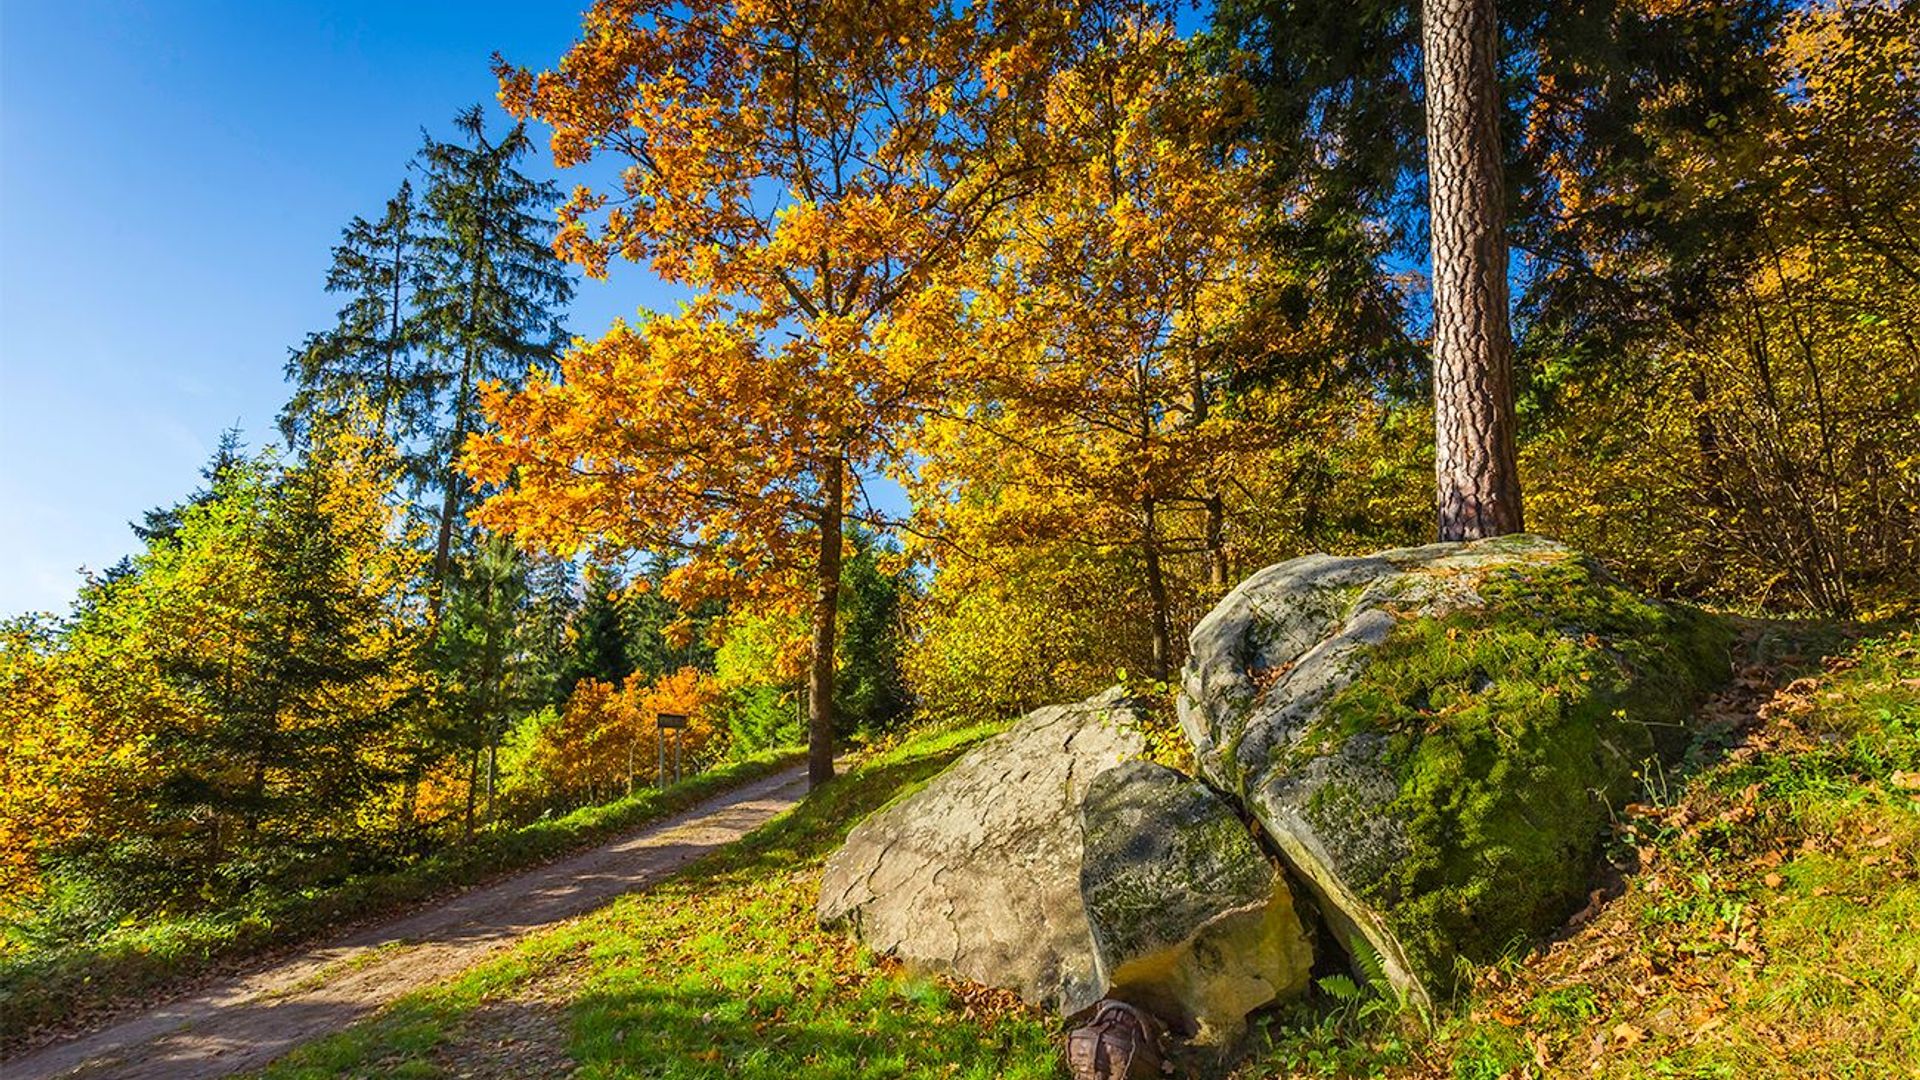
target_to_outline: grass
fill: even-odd
[[[1920,634],[1909,628],[1852,644],[1821,664],[1763,656],[1741,677],[1748,696],[1726,695],[1704,707],[1693,773],[1644,777],[1641,801],[1616,813],[1611,858],[1628,869],[1609,902],[1594,905],[1551,946],[1473,969],[1464,995],[1429,1021],[1393,1012],[1383,975],[1352,977],[1324,969],[1314,994],[1262,1018],[1234,1077],[1380,1077],[1503,1080],[1526,1077],[1721,1078],[1792,1076],[1920,1080]],[[920,785],[991,728],[909,737],[812,796],[792,813],[650,890],[533,937],[448,982],[403,998],[367,1021],[299,1049],[266,1071],[265,1078],[571,1075],[588,1078],[1059,1077],[1059,1022],[1000,993],[914,975],[862,951],[845,932],[819,930],[812,915],[820,865],[859,818]],[[1746,644],[1749,661],[1769,649],[1816,654],[1820,645],[1781,645],[1779,636]]]
[[[661,790],[654,789],[517,828],[482,835],[470,843],[447,848],[391,872],[368,875],[293,894],[258,895],[241,906],[125,925],[94,938],[48,946],[15,944],[0,953],[0,1049],[24,1044],[39,1028],[85,1020],[138,997],[147,1000],[220,967],[402,909],[451,891],[563,856],[677,812],[719,792],[771,774],[802,759],[799,751],[780,749],[724,765]]]
[[[1687,1078],[1714,1080],[1753,1077],[1920,1078],[1920,635],[1909,629],[1858,642],[1809,675],[1761,693],[1757,715],[1722,757],[1687,780],[1648,776],[1643,801],[1622,811],[1615,827],[1615,857],[1634,865],[1620,896],[1551,948],[1477,969],[1470,993],[1424,1032],[1404,1018],[1360,1018],[1326,993],[1269,1020],[1260,1054],[1236,1076],[1516,1077]],[[1728,737],[1728,726],[1707,723],[1707,738]]]
[[[820,865],[857,819],[931,778],[991,726],[911,737],[813,794],[795,811],[656,887],[537,936],[446,984],[403,999],[361,1025],[298,1050],[265,1072],[270,1080],[352,1076],[440,1076],[471,1072],[510,1009],[549,1009],[575,1076],[673,1078],[729,1076],[765,1080],[862,1077],[1040,1078],[1056,1076],[1055,1022],[1006,995],[913,975],[863,952],[845,933],[820,930],[813,914]]]

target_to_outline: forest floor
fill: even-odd
[[[790,768],[699,804],[674,817],[598,848],[466,893],[393,922],[356,932],[341,940],[67,1042],[48,1046],[0,1066],[7,1080],[39,1080],[50,1077],[192,1080],[259,1068],[295,1046],[349,1026],[409,992],[446,979],[522,939],[668,877],[693,860],[736,841],[797,804],[805,791],[805,770]]]

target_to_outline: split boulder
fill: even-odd
[[[1364,557],[1311,556],[1268,567],[1246,580],[1195,628],[1182,680],[1180,719],[1206,777],[1244,802],[1350,950],[1370,952],[1403,997],[1421,1006],[1451,991],[1456,959],[1486,961],[1559,925],[1580,903],[1611,809],[1632,800],[1637,771],[1683,746],[1691,703],[1728,671],[1725,633],[1706,615],[1637,597],[1585,557],[1557,543],[1528,535],[1387,551]]]
[[[818,912],[824,924],[848,923],[869,947],[913,966],[1015,991],[1030,1001],[1070,1016],[1111,995],[1133,1001],[1202,1034],[1235,1031],[1247,1011],[1303,986],[1311,949],[1282,878],[1227,802],[1196,780],[1138,760],[1145,751],[1138,708],[1117,688],[1083,702],[1039,709],[966,754],[923,788],[862,821],[824,868]]]

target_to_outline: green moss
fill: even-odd
[[[1692,704],[1728,672],[1728,636],[1713,618],[1636,597],[1580,556],[1555,552],[1490,567],[1439,571],[1480,596],[1486,603],[1434,619],[1408,612],[1351,685],[1336,696],[1304,743],[1322,752],[1363,731],[1385,736],[1385,762],[1399,780],[1399,794],[1386,813],[1404,827],[1410,854],[1361,887],[1362,898],[1382,911],[1427,986],[1446,993],[1457,959],[1486,962],[1562,921],[1581,899],[1611,809],[1632,799],[1640,765],[1683,749]],[[1338,788],[1322,793],[1330,808],[1339,801]]]

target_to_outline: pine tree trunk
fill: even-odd
[[[815,601],[812,617],[812,644],[808,691],[809,747],[808,760],[810,788],[819,786],[834,776],[833,762],[836,617],[843,539],[842,501],[844,490],[845,460],[837,453],[824,465]]]
[[[1439,536],[1444,540],[1469,539],[1520,531],[1523,526],[1515,446],[1512,371],[1499,119],[1502,106],[1495,72],[1499,32],[1494,0],[1422,0],[1432,248],[1433,360]]]
[[[450,570],[454,519],[460,510],[460,477],[456,462],[467,432],[466,398],[471,391],[472,356],[469,348],[467,363],[463,366],[456,406],[456,417],[452,448],[449,452],[443,478],[444,490],[433,563],[433,581],[429,596],[430,617],[437,627]]]

